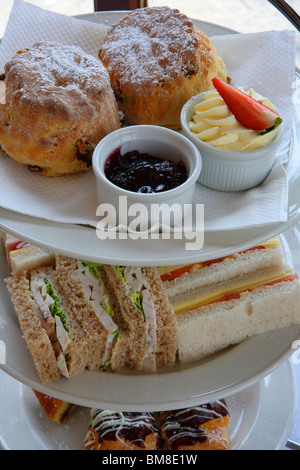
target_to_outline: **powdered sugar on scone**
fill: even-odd
[[[0,79],[5,85],[5,103],[0,105],[0,146],[10,157],[27,166],[33,171],[48,176],[57,176],[90,170],[92,166],[92,152],[96,145],[104,136],[120,127],[119,112],[107,70],[98,58],[85,53],[82,49],[76,46],[66,46],[53,42],[39,42],[26,49],[18,51],[15,55],[5,66],[5,73]]]
[[[212,88],[212,78],[216,76],[225,80],[227,79],[226,69],[222,61],[218,56],[215,48],[205,33],[194,27],[193,22],[177,10],[166,7],[148,7],[132,11],[109,29],[98,55],[109,72],[111,84],[118,102],[119,108],[124,114],[124,121],[130,124],[148,124],[166,126],[177,130],[180,126],[180,112],[185,102],[192,96]]]
[[[200,43],[194,31],[193,22],[178,11],[172,10],[166,7],[159,8],[143,9],[133,13],[123,21],[111,27],[108,32],[107,41],[105,41],[101,50],[101,56],[105,63],[109,61],[108,70],[112,71],[117,67],[120,73],[121,86],[125,86],[126,82],[139,87],[144,87],[146,82],[151,82],[178,78],[184,72],[189,73],[188,66],[192,63],[197,64],[196,49]],[[209,63],[212,59],[212,50],[208,44],[201,44],[201,53]]]

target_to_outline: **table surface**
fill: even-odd
[[[179,9],[184,13],[191,17],[219,24],[245,33],[273,29],[294,29],[288,21],[270,4],[266,1],[256,0],[227,0],[225,3],[218,0],[202,0],[198,2],[187,0],[183,2],[169,0],[164,2],[157,0],[149,0],[149,6],[164,5]],[[298,390],[298,403],[294,425],[290,437],[291,443],[299,443],[299,451],[300,449],[300,364],[293,364]],[[68,8],[71,2],[63,0],[55,1],[40,0],[31,2],[43,8],[50,9],[59,13],[65,14],[69,14]],[[12,5],[12,0],[0,0],[0,37],[3,35]],[[72,1],[72,15],[90,13],[93,6],[93,1],[89,0]],[[291,0],[287,2],[297,11],[300,12],[300,0]],[[297,32],[297,67],[300,67],[300,44],[299,35]],[[294,448],[286,446],[285,450],[291,450]]]

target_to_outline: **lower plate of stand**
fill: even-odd
[[[297,397],[294,372],[291,363],[287,361],[262,380],[226,399],[230,414],[230,423],[227,431],[230,442],[230,450],[280,450],[284,447],[292,429],[295,415]],[[84,450],[84,440],[90,420],[90,408],[78,406],[65,425],[59,425],[51,421],[45,414],[31,389],[0,371],[0,398],[2,406],[0,425],[0,447],[4,450]],[[270,432],[270,423],[272,423],[272,432]]]

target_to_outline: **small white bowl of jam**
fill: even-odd
[[[164,206],[171,216],[170,225],[173,226],[182,220],[182,212],[185,204],[192,204],[195,187],[202,168],[202,161],[200,153],[196,146],[188,139],[175,131],[162,127],[150,125],[140,125],[121,128],[104,137],[96,147],[93,154],[93,168],[96,178],[97,193],[99,205],[104,208],[115,207],[117,225],[126,226],[139,214],[141,223],[138,230],[148,230],[155,225],[161,223],[161,215]]]

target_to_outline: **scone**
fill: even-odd
[[[173,450],[227,450],[229,446],[229,441],[227,433],[227,429],[230,418],[228,409],[224,400],[221,400],[195,407],[161,413],[162,425],[162,435],[167,445],[168,449]]]
[[[218,55],[215,48],[205,33],[194,27],[193,22],[177,10],[166,7],[149,7],[132,11],[117,23],[110,27],[99,53],[99,57],[109,72],[112,87],[116,95],[119,108],[123,113],[125,122],[132,124],[148,124],[164,126],[175,129],[180,128],[180,114],[182,107],[190,97],[213,88],[212,79],[216,76],[226,81],[227,77],[226,68],[222,60]]]
[[[124,412],[105,410],[91,409],[91,422],[84,442],[86,450],[161,450],[163,446],[163,441],[156,423],[155,418],[151,413],[128,412]]]
[[[81,48],[46,42],[34,43],[31,48],[19,51],[5,66],[5,74],[1,77],[6,87],[5,102],[0,103],[0,146],[10,157],[27,166],[32,170],[46,176],[57,176],[77,173],[91,168],[93,149],[104,136],[120,127],[119,111],[110,84],[109,75],[99,59],[85,53]]]

